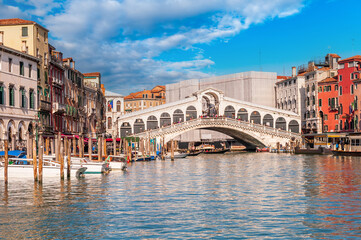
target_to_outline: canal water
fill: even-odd
[[[361,158],[352,157],[313,156],[263,153],[246,153],[223,155],[203,155],[170,161],[138,162],[129,166],[128,173],[114,172],[107,176],[91,176],[87,175],[85,179],[68,181],[45,181],[42,187],[34,184],[31,180],[10,182],[8,189],[0,182],[0,239],[153,239],[196,239],[200,238],[215,239],[356,239],[361,237]]]

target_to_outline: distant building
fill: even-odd
[[[182,81],[175,83],[166,85],[166,102],[169,103],[184,99],[190,96],[194,93],[211,87],[223,92],[224,96],[265,106],[274,107],[275,103],[275,91],[274,87],[277,80],[277,73],[269,72],[259,72],[252,71],[212,77],[201,79],[194,79]],[[207,130],[195,130],[181,135],[177,140],[184,142],[203,141],[212,141],[230,139],[230,137],[226,135],[213,131]],[[208,96],[207,99],[202,100],[204,105],[207,105],[211,108],[217,108],[217,104],[213,96]],[[242,109],[235,109],[235,117],[242,113]]]
[[[16,148],[29,147],[26,141],[28,139],[27,135],[32,134],[37,124],[38,103],[37,98],[37,65],[39,60],[37,58],[25,53],[0,45],[0,140],[8,139],[10,149],[15,150]],[[1,142],[1,150],[4,150],[3,142]]]
[[[120,94],[115,93],[106,90],[105,92],[105,96],[107,104],[106,109],[106,127],[107,131],[106,132],[114,137],[114,136],[119,137],[118,128],[116,124],[117,124],[117,118],[125,113],[124,108],[124,96]]]
[[[166,100],[165,86],[161,86],[159,85],[150,90],[145,90],[138,92],[132,93],[125,97],[124,96],[125,112],[132,112],[145,109],[156,106],[164,104]]]

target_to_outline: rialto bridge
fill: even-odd
[[[291,140],[300,140],[300,116],[291,112],[238,100],[224,96],[223,92],[213,88],[210,88],[196,92],[191,96],[182,100],[161,105],[143,110],[130,113],[118,118],[116,123],[121,137],[125,137],[131,135],[140,137],[161,139],[167,142],[188,131],[199,129],[205,129],[217,131],[223,133],[232,137],[250,149],[257,147],[274,146],[278,143],[285,145]]]

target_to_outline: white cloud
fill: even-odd
[[[2,0],[0,0],[0,14],[1,18],[19,18],[27,16],[17,7],[13,6],[5,5]]]
[[[261,23],[268,19],[293,15],[301,9],[303,0],[175,0],[66,0],[61,4],[48,0],[17,0],[33,6],[31,13],[43,19],[43,24],[51,31],[51,35],[56,39],[54,45],[66,55],[72,55],[77,61],[77,66],[83,71],[102,71],[106,86],[125,94],[129,92],[127,88],[139,86],[146,86],[151,87],[156,84],[162,84],[183,79],[204,77],[208,76],[202,70],[216,63],[204,57],[200,44],[207,44],[215,40],[227,40],[253,24]],[[184,51],[194,51],[193,58],[176,62],[156,59],[161,57],[162,53],[178,48]],[[57,7],[61,10],[55,14],[48,14],[56,11]]]

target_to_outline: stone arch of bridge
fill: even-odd
[[[222,133],[227,135],[231,137],[245,146],[249,150],[255,150],[257,147],[262,148],[266,146],[271,145],[268,142],[263,139],[253,132],[251,131],[243,131],[234,127],[224,126],[215,127],[211,127],[201,126],[202,127],[196,126],[198,127],[192,127],[186,130],[181,131],[170,134],[165,135],[164,138],[165,143],[166,143],[179,136],[180,135],[193,130],[203,129],[210,130]]]

